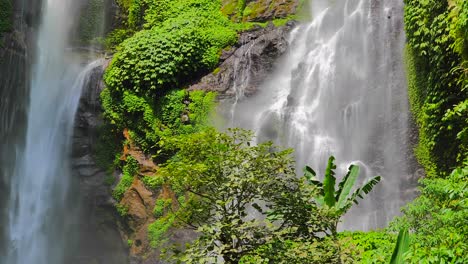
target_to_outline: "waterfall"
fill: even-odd
[[[236,104],[233,125],[255,130],[258,140],[272,140],[281,145],[294,148],[298,169],[307,164],[323,174],[329,155],[334,155],[338,163],[338,176],[343,175],[350,164],[358,164],[361,168],[361,180],[377,175],[383,176],[383,181],[373,193],[346,217],[343,228],[364,230],[383,226],[398,212],[401,205],[402,179],[410,174],[408,136],[409,112],[403,62],[404,35],[403,24],[403,0],[313,0],[311,13],[313,20],[294,29],[290,36],[290,50],[277,69],[263,85],[257,95]]]
[[[73,22],[74,4],[72,0],[45,0],[43,4],[42,22],[39,28],[35,63],[32,67],[27,118],[25,144],[18,151],[14,171],[9,184],[8,224],[6,232],[8,246],[7,256],[0,259],[0,263],[11,264],[57,264],[66,263],[65,258],[68,250],[70,250],[75,236],[72,225],[76,224],[76,205],[73,201],[74,192],[71,187],[70,156],[74,119],[83,86],[86,82],[93,68],[104,63],[100,60],[85,65],[80,56],[67,51],[68,39]]]

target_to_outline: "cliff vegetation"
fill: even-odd
[[[399,254],[408,263],[466,263],[468,247],[468,202],[467,197],[468,183],[468,1],[405,0],[406,57],[411,110],[419,130],[419,143],[414,152],[429,176],[421,181],[421,196],[403,208],[403,215],[395,219],[386,229],[369,232],[337,232],[337,224],[349,208],[372,189],[381,180],[378,176],[360,186],[355,186],[360,170],[352,166],[341,182],[336,183],[334,159],[330,158],[326,174],[319,181],[311,168],[305,168],[303,177],[297,178],[290,150],[283,150],[269,143],[254,145],[251,132],[235,129],[224,133],[212,128],[217,93],[186,89],[208,73],[215,75],[223,54],[238,42],[239,33],[274,21],[277,27],[289,20],[302,18],[301,11],[308,1],[280,0],[118,0],[120,25],[105,38],[106,48],[114,54],[104,78],[106,87],[100,96],[106,121],[97,155],[102,166],[120,175],[109,180],[131,254],[142,259],[165,259],[172,263],[214,263],[221,258],[230,263],[387,263]],[[400,230],[409,230],[409,246],[402,252],[394,251]],[[7,29],[0,20],[0,31]],[[258,218],[249,219],[253,211]]]

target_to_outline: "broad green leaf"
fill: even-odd
[[[407,229],[401,229],[399,233],[396,245],[393,253],[391,259],[390,264],[401,264],[405,263],[404,260],[404,255],[409,249],[409,233]]]
[[[359,167],[355,165],[350,165],[349,169],[347,174],[340,183],[339,186],[336,197],[337,203],[337,208],[341,209],[344,208],[348,200],[349,199],[347,199],[353,187],[354,186],[359,175],[359,171],[360,171]]]
[[[354,203],[358,204],[357,199],[358,197],[362,199],[363,199],[363,193],[366,194],[370,193],[375,185],[377,185],[381,180],[381,176],[377,176],[373,178],[372,178],[366,182],[363,186],[354,191],[350,198],[348,199],[349,203],[355,202]],[[346,204],[346,207],[349,207],[349,204]]]
[[[336,181],[335,174],[334,170],[336,169],[336,165],[334,163],[335,157],[331,156],[328,161],[328,163],[325,174],[324,183],[323,182],[324,198],[325,204],[326,204],[330,207],[334,206],[336,202],[334,194],[335,194],[335,183]]]
[[[316,178],[316,173],[313,169],[308,166],[307,166],[303,169],[304,172],[304,176],[307,180],[309,184],[312,184],[320,188],[322,188],[323,184]]]

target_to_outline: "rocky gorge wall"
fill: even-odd
[[[109,186],[106,182],[107,172],[98,165],[94,157],[95,149],[98,139],[98,131],[102,123],[100,100],[99,95],[103,88],[102,78],[104,67],[99,66],[92,71],[84,87],[75,120],[74,133],[72,141],[73,147],[71,164],[72,168],[72,175],[78,185],[78,197],[79,219],[77,227],[80,234],[78,245],[80,254],[74,257],[75,263],[107,263],[112,264],[127,263],[126,246],[120,235],[118,214],[115,209]]]

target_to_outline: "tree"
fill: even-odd
[[[164,149],[173,151],[178,153],[161,168],[161,174],[169,180],[174,189],[186,197],[185,202],[180,205],[179,219],[187,226],[200,231],[200,236],[180,258],[184,263],[205,263],[216,262],[217,257],[222,257],[226,263],[237,263],[242,256],[268,241],[273,234],[274,229],[266,222],[262,221],[264,213],[262,207],[272,201],[271,197],[282,193],[294,186],[298,186],[298,180],[295,175],[293,162],[290,156],[291,150],[279,150],[269,142],[251,146],[252,133],[247,131],[238,129],[230,130],[226,133],[219,133],[212,128],[200,133],[183,136],[160,142]]]

